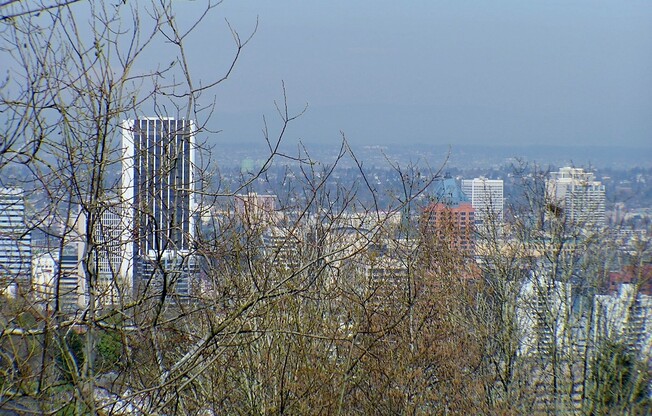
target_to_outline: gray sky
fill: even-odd
[[[232,50],[225,18],[244,36],[259,21],[258,31],[243,55],[232,78],[217,91],[217,112],[212,124],[223,131],[216,139],[224,143],[260,140],[262,114],[274,117],[274,101],[282,98],[281,81],[285,82],[291,107],[299,111],[308,102],[309,110],[290,130],[288,140],[301,139],[308,143],[338,141],[341,129],[353,144],[519,144],[652,146],[652,1],[549,0],[545,1],[441,1],[333,0],[326,2],[291,0],[227,0],[194,37],[192,49],[196,78],[208,79],[223,69]],[[191,16],[193,9],[187,2],[179,2],[177,12],[181,19]]]

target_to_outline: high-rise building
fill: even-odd
[[[476,224],[479,228],[491,226],[498,228],[502,226],[504,211],[504,185],[503,180],[495,179],[488,179],[483,176],[478,178],[461,180],[461,187],[462,191],[469,199],[475,211],[475,218]]]
[[[551,205],[550,211],[565,220],[568,225],[577,226],[585,229],[605,227],[605,187],[600,181],[596,181],[594,173],[584,172],[582,168],[564,167],[557,172],[551,172],[550,177],[546,184],[546,193]]]
[[[77,248],[73,246],[63,247],[60,257],[58,250],[41,252],[32,256],[32,288],[36,304],[53,313],[58,307],[58,311],[68,314],[73,313],[78,309],[83,281],[80,277],[80,264],[78,260]]]
[[[0,188],[0,293],[10,296],[16,296],[17,292],[23,290],[29,290],[31,275],[31,235],[25,220],[25,212],[24,191],[19,188]]]
[[[128,220],[122,239],[128,252],[122,258],[127,261],[132,258],[130,272],[137,287],[141,280],[147,281],[157,275],[168,275],[160,269],[162,264],[181,266],[186,265],[192,252],[195,229],[195,212],[196,162],[195,125],[193,121],[166,117],[150,117],[122,122],[122,181],[121,196],[124,206],[123,214]],[[186,291],[189,285],[185,282],[177,282],[176,290]],[[187,279],[188,275],[184,274],[180,279]]]
[[[447,175],[435,183],[435,193],[433,202],[424,209],[422,216],[422,229],[426,237],[432,239],[434,243],[443,244],[454,249],[469,253],[473,251],[474,245],[475,217],[475,211],[465,194],[461,191],[454,178]]]
[[[91,224],[86,224],[90,219],[82,212],[79,218],[78,227],[81,236],[90,225],[92,244],[82,241],[78,243],[78,258],[85,263],[92,284],[89,287],[87,279],[80,279],[80,287],[85,296],[84,304],[88,301],[88,297],[92,292],[96,305],[105,307],[117,305],[125,295],[129,297],[133,288],[133,276],[129,274],[133,269],[133,255],[124,256],[126,249],[133,247],[130,241],[123,241],[124,230],[128,228],[129,221],[123,216],[123,206],[118,200],[110,199],[99,205]],[[85,270],[80,270],[79,275],[83,275]]]
[[[79,260],[77,244],[70,244],[63,247],[58,263],[59,309],[65,313],[73,313],[78,310],[80,306],[84,307],[82,293],[82,283],[83,268]]]
[[[450,205],[439,203],[431,204],[424,210],[423,219],[426,234],[429,235],[437,241],[455,249],[468,253],[473,251],[474,245],[474,229],[475,224],[474,217],[474,209],[469,202],[462,202],[456,205]]]
[[[368,298],[373,308],[377,310],[382,310],[394,307],[398,304],[405,302],[406,298],[406,284],[409,280],[409,272],[408,267],[404,260],[399,259],[391,253],[378,253],[373,250],[368,251],[360,258],[356,258],[355,265],[358,272],[355,274],[362,277],[361,287],[366,289]]]

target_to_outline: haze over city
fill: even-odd
[[[329,2],[238,0],[180,1],[0,0],[0,415],[340,415],[457,414],[484,415],[652,415],[652,87],[652,3],[604,1],[336,1]]]
[[[256,34],[244,49],[235,71],[216,93],[217,110],[210,126],[222,133],[209,139],[220,145],[261,141],[262,115],[273,123],[275,115],[274,101],[282,100],[281,82],[285,82],[291,111],[300,112],[306,103],[308,111],[293,124],[286,140],[325,144],[339,141],[341,130],[352,144],[494,145],[511,146],[545,145],[589,147],[593,146],[643,148],[650,155],[652,139],[652,3],[643,1],[463,2],[441,1],[415,1],[407,3],[389,1],[273,2],[253,1],[225,2],[209,24],[200,26],[187,45],[193,60],[196,79],[210,79],[212,74],[224,70],[234,48],[224,18],[246,39],[258,22]],[[185,4],[177,9],[179,21],[194,19],[202,6]]]

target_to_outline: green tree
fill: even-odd
[[[648,414],[652,409],[652,402],[650,398],[650,387],[652,379],[650,372],[650,368],[636,358],[623,343],[605,341],[597,352],[592,366],[591,381],[593,388],[591,413],[600,415],[615,414],[626,414],[639,415]]]

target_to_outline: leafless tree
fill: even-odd
[[[294,155],[279,151],[287,131],[306,108],[292,106],[284,86],[275,108],[277,124],[264,118],[262,143],[268,155],[259,168],[228,189],[206,181],[219,176],[211,167],[209,149],[201,148],[194,181],[169,187],[180,195],[198,196],[192,212],[196,229],[186,229],[173,214],[162,220],[145,204],[122,198],[124,164],[131,162],[118,138],[138,132],[138,127],[122,121],[148,117],[193,120],[194,137],[207,137],[214,105],[202,106],[198,101],[214,103],[215,89],[229,77],[256,27],[246,37],[226,23],[233,40],[232,58],[215,79],[198,79],[192,70],[194,58],[186,43],[198,26],[205,24],[220,2],[207,2],[187,25],[175,20],[175,1],[113,2],[85,1],[1,2],[0,51],[8,72],[1,86],[0,185],[21,187],[27,196],[27,230],[41,235],[37,249],[60,262],[53,280],[35,284],[3,274],[2,285],[17,284],[17,296],[3,301],[0,313],[0,408],[25,414],[389,414],[561,412],[579,403],[579,409],[612,409],[610,401],[634,413],[623,402],[640,395],[643,376],[609,400],[603,381],[615,374],[634,374],[621,365],[626,354],[611,363],[605,357],[620,347],[598,340],[590,332],[598,318],[591,306],[576,319],[568,307],[553,306],[572,295],[567,289],[581,276],[593,276],[581,289],[589,292],[600,286],[612,257],[599,235],[586,236],[563,221],[543,191],[542,176],[524,177],[525,210],[512,212],[511,225],[503,234],[497,219],[490,216],[476,238],[475,256],[453,244],[456,230],[450,223],[435,234],[427,225],[428,189],[442,171],[388,163],[399,190],[378,190],[343,136],[339,154],[326,164],[314,160],[303,146]],[[138,270],[139,286],[121,277],[127,247],[144,248],[144,227],[167,237],[148,254],[146,266]],[[253,192],[257,183],[264,182],[274,163],[285,163],[289,197],[268,206]],[[172,139],[185,131],[167,131],[159,139],[168,145],[160,163],[142,185],[147,192],[172,175],[180,159]],[[350,186],[337,183],[338,170],[344,163],[354,167],[360,180]],[[177,233],[193,241],[182,250],[172,244]],[[152,64],[151,50],[165,50],[166,61]],[[192,285],[186,292],[178,291],[186,273],[192,273]],[[523,329],[523,315],[540,326],[535,331]],[[70,298],[77,298],[78,308],[70,308]]]

